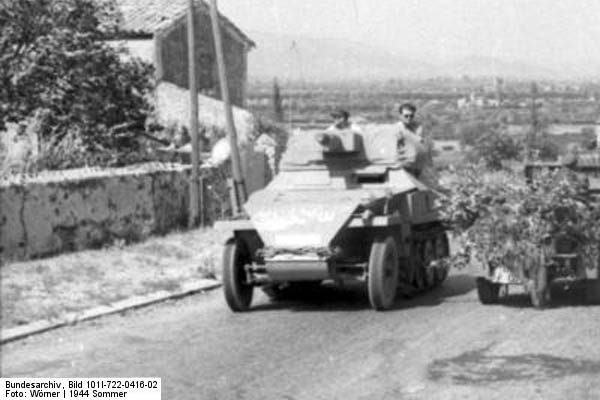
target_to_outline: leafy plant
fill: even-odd
[[[475,158],[482,160],[487,168],[497,170],[503,168],[503,161],[515,160],[519,159],[522,151],[522,147],[520,142],[509,136],[497,131],[490,131],[490,132],[479,137],[474,144],[474,148]]]
[[[532,150],[535,156],[535,158],[544,161],[553,161],[557,159],[560,153],[560,149],[557,143],[551,139],[548,135],[543,135],[541,139],[534,143]]]
[[[491,134],[497,132],[499,127],[497,123],[490,122],[485,120],[480,116],[474,119],[462,122],[459,121],[456,125],[456,135],[463,147],[470,146],[475,146],[482,136],[486,136]]]
[[[543,174],[536,178],[536,182],[528,185],[522,176],[509,171],[490,172],[482,173],[483,165],[471,165],[457,172],[453,182],[451,194],[440,200],[439,208],[458,240],[459,250],[455,256],[456,265],[464,265],[474,258],[485,264],[501,264],[517,272],[516,267],[538,262],[544,244],[552,237],[561,237],[579,244],[589,263],[597,259],[600,243],[600,200],[594,198],[587,193],[586,181],[574,173],[562,171]]]
[[[7,0],[0,8],[0,128],[7,122],[27,121],[39,125],[40,141],[50,148],[51,157],[46,157],[47,166],[63,168],[98,163],[121,164],[133,154],[143,153],[144,148],[139,138],[146,129],[146,121],[153,111],[147,97],[153,87],[152,66],[137,60],[123,58],[120,50],[111,47],[102,40],[111,36],[116,29],[113,3],[107,0]],[[69,143],[77,142],[78,151],[72,152]],[[66,156],[57,160],[61,153]]]

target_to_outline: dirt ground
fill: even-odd
[[[554,284],[554,306],[541,311],[533,309],[525,295],[515,290],[498,305],[484,306],[478,302],[473,278],[470,274],[454,271],[441,287],[410,299],[399,299],[391,311],[376,312],[371,309],[364,285],[323,286],[284,300],[272,302],[258,289],[249,312],[231,313],[219,289],[43,333],[1,346],[2,375],[8,377],[122,377],[129,376],[162,377],[162,399],[195,400],[333,399],[496,400],[596,400],[600,399],[600,306],[585,305],[581,289]]]
[[[106,248],[59,255],[54,257],[23,262],[8,263],[0,268],[0,285],[2,328],[9,328],[43,319],[50,320],[63,317],[68,313],[75,313],[137,295],[143,295],[162,290],[178,290],[182,283],[216,276],[224,234],[210,229],[198,229],[186,232],[173,233],[163,237],[154,237],[144,242],[125,246],[118,243]]]

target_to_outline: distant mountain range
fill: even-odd
[[[322,81],[356,79],[383,79],[402,76],[414,76],[426,71],[431,71],[433,65],[399,57],[382,50],[359,44],[337,39],[319,39],[288,35],[281,35],[251,32],[250,36],[258,46],[249,53],[249,77],[259,79],[270,79],[274,77],[296,80],[301,79]]]
[[[377,80],[395,78],[461,77],[467,75],[471,77],[496,76],[525,79],[546,79],[572,77],[580,77],[594,75],[596,71],[591,65],[569,70],[555,66],[542,66],[481,56],[473,56],[442,63],[397,55],[377,47],[338,39],[326,39],[289,35],[280,35],[271,33],[249,32],[249,36],[258,44],[249,54],[249,79],[269,80],[275,77],[282,80],[332,81],[339,80]]]

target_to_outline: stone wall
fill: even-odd
[[[101,246],[119,239],[129,242],[143,239],[152,234],[161,234],[187,223],[188,211],[188,178],[190,167],[177,164],[162,164],[155,163],[109,170],[81,169],[42,173],[35,177],[0,181],[0,259],[4,261],[37,257],[68,251]]]

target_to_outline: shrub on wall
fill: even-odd
[[[39,125],[40,142],[45,152],[41,161],[42,167],[65,168],[86,165],[123,165],[131,158],[144,159],[145,147],[139,136],[146,131],[146,122],[152,111],[148,96],[153,87],[152,66],[137,60],[125,60],[119,52],[101,41],[116,29],[113,3],[107,0],[8,0],[0,9],[0,130],[6,122],[21,122]]]

